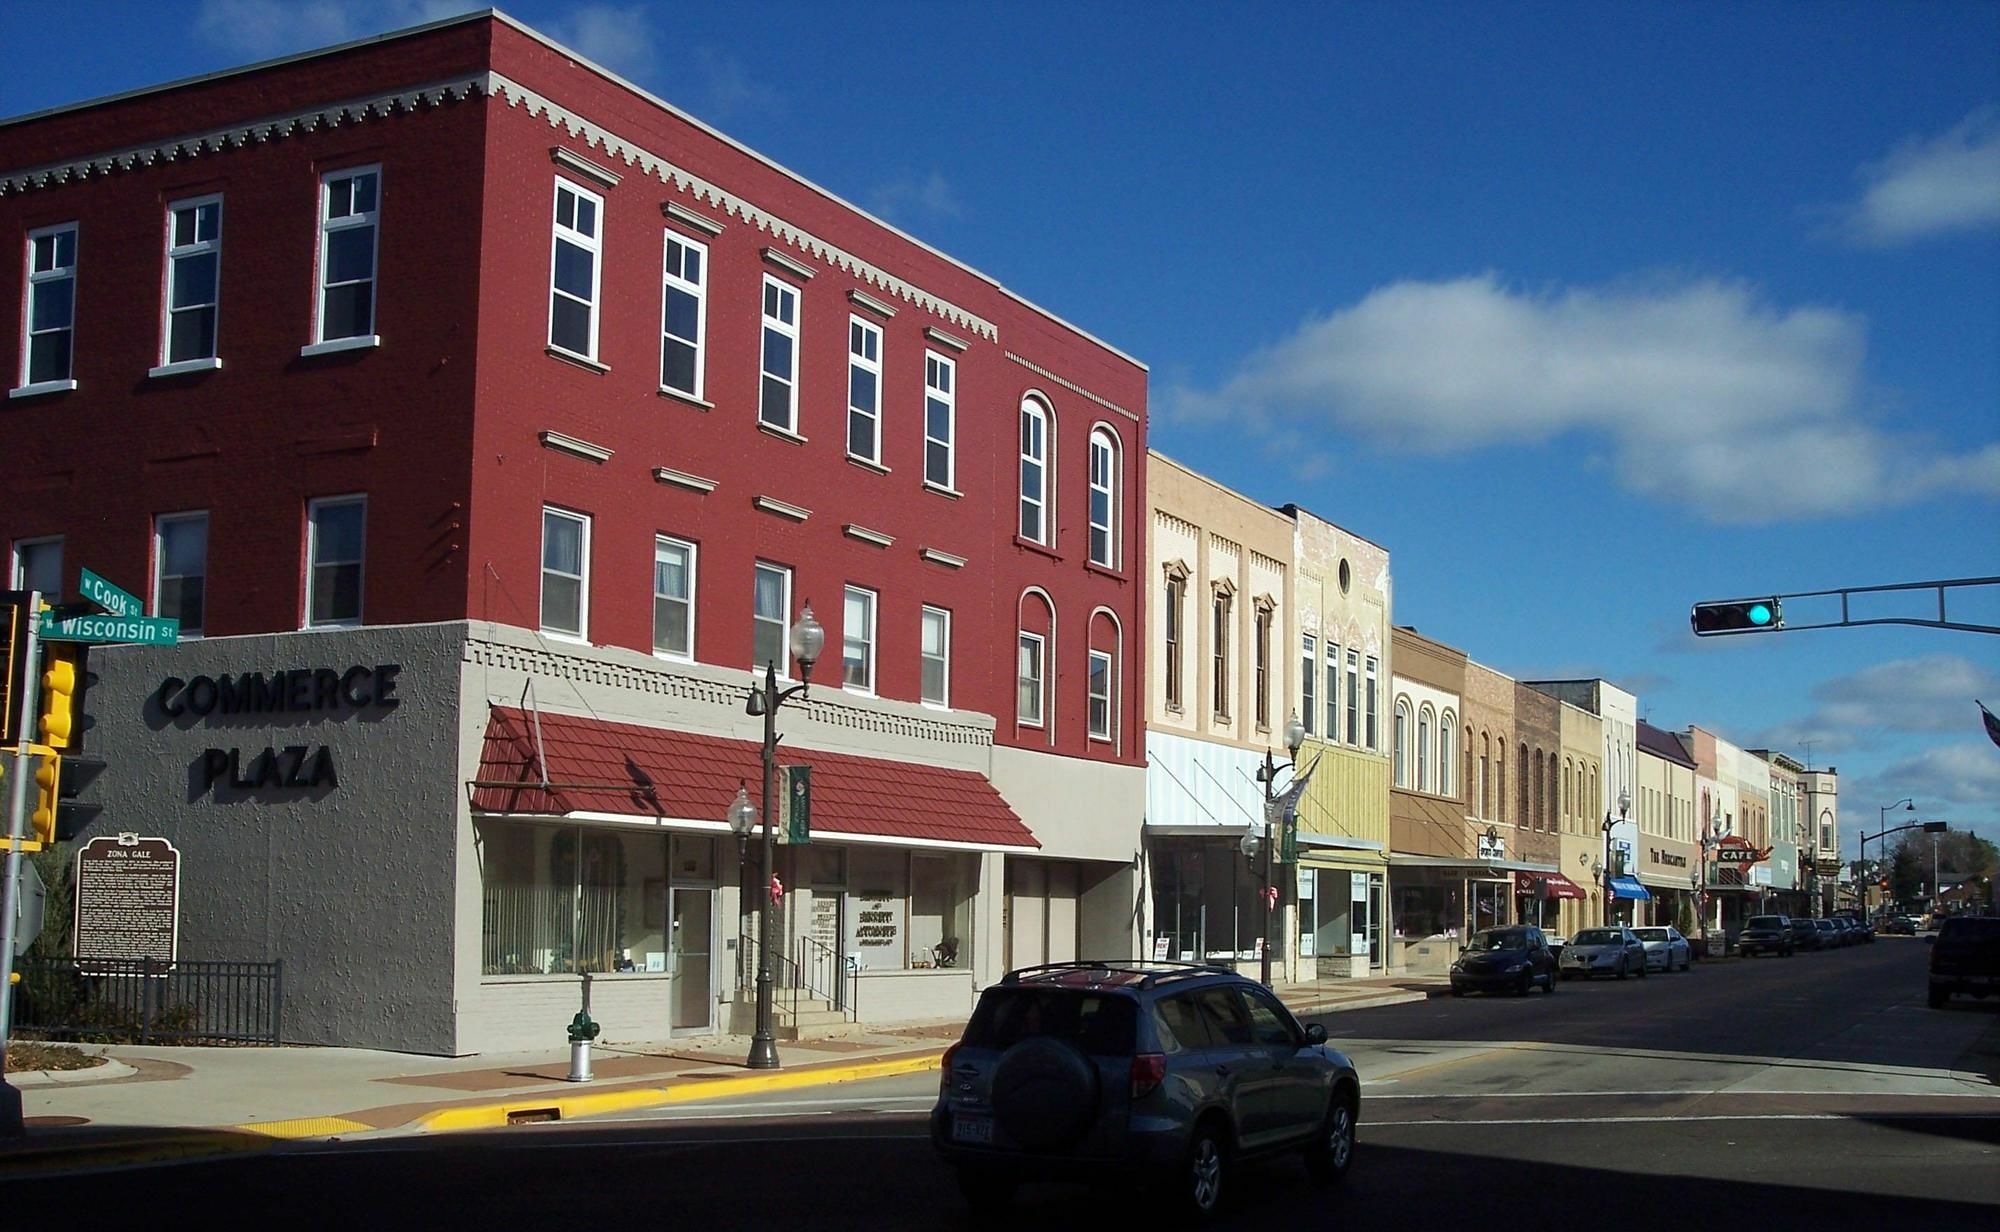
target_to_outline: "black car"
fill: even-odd
[[[1347,1057],[1327,1044],[1322,1025],[1301,1026],[1269,989],[1225,968],[1180,963],[1114,961],[1055,963],[1014,971],[984,990],[960,1041],[945,1053],[929,1132],[935,1150],[955,1170],[962,1193],[982,1212],[1005,1203],[1020,1181],[1077,1180],[1100,1186],[1117,1173],[1196,1220],[1214,1215],[1237,1164],[1252,1157],[1297,1152],[1317,1180],[1331,1183],[1345,1175],[1353,1157],[1359,1108],[1359,1079]]]
[[[1931,942],[1928,978],[1928,1003],[1931,1008],[1942,1008],[1953,994],[1960,994],[1983,998],[1990,994],[2000,994],[2000,917],[1955,916],[1947,919]]]
[[[1835,943],[1831,941],[1831,928],[1823,932],[1819,926],[1822,921],[1792,916],[1791,921],[1794,937],[1795,949],[1802,951],[1815,951],[1831,948]]]
[[[1557,981],[1557,962],[1540,929],[1526,925],[1486,930],[1474,934],[1450,970],[1452,995],[1461,996],[1467,991],[1504,991],[1522,995],[1536,987],[1553,994]]]
[[[1759,915],[1748,918],[1738,940],[1738,951],[1744,957],[1775,953],[1785,957],[1791,957],[1796,951],[1796,941],[1791,919],[1782,915]]]

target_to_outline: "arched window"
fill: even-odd
[[[1416,772],[1417,778],[1416,786],[1419,791],[1432,790],[1431,759],[1432,752],[1431,745],[1434,721],[1434,710],[1427,704],[1420,708],[1418,715],[1416,754],[1417,760]]]
[[[1440,718],[1437,763],[1437,792],[1449,796],[1454,792],[1452,772],[1457,756],[1455,717],[1452,711],[1444,711]]]
[[[1056,613],[1052,602],[1041,588],[1031,587],[1018,600],[1019,620],[1017,640],[1017,724],[1045,729],[1050,743],[1055,742],[1054,698],[1049,689],[1051,665],[1056,662]]]
[[[1049,418],[1047,410],[1039,400],[1027,396],[1020,403],[1020,461],[1019,532],[1023,539],[1046,544],[1049,540],[1048,478]]]
[[[1119,453],[1116,438],[1108,428],[1099,427],[1092,430],[1089,447],[1089,560],[1105,568],[1117,568],[1118,525],[1120,521],[1119,498]]]
[[[1407,768],[1408,731],[1410,720],[1410,708],[1407,698],[1398,697],[1395,706],[1393,739],[1394,747],[1394,782],[1397,787],[1409,787]]]
[[[1092,613],[1087,636],[1089,641],[1086,680],[1086,703],[1087,733],[1091,739],[1120,743],[1119,721],[1122,661],[1122,629],[1115,615],[1107,609],[1100,608]]]
[[[1494,766],[1496,779],[1494,794],[1495,818],[1503,823],[1507,821],[1506,798],[1507,755],[1504,736],[1496,737]],[[1519,817],[1518,811],[1514,816],[1518,823]]]

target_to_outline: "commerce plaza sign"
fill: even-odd
[[[183,678],[169,675],[150,696],[153,707],[164,717],[175,720],[194,718],[206,720],[269,717],[273,722],[286,715],[347,717],[392,711],[403,702],[397,693],[400,664],[353,665],[343,670],[322,667]],[[196,795],[231,789],[238,792],[335,790],[340,784],[333,749],[328,745],[274,744],[262,748],[216,747],[205,749],[195,764]]]

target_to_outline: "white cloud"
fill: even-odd
[[[1752,746],[1801,750],[1809,740],[1818,761],[1855,749],[1875,747],[1877,733],[1932,733],[1981,731],[1975,697],[2000,696],[2000,674],[1960,656],[1936,655],[1884,663],[1824,682],[1812,689],[1816,708],[1803,718],[1775,725],[1751,738]]]
[[[1865,186],[1859,200],[1834,211],[1841,231],[1853,242],[1876,246],[1903,244],[1937,235],[2000,224],[2000,107],[1988,106],[1975,110],[1947,132],[1929,139],[1909,138],[1883,160],[1863,167],[1859,174]]]
[[[483,5],[465,0],[248,0],[201,0],[195,29],[206,40],[229,51],[255,57],[271,57],[336,44],[477,10]]]
[[[1943,805],[1973,806],[1964,813],[1981,815],[1975,821],[1990,817],[2000,796],[2000,750],[1982,737],[1979,741],[1948,744],[1929,748],[1892,765],[1872,779],[1876,792],[1865,799],[1897,800],[1907,796],[1915,801],[1917,809],[1903,814],[1905,819],[1930,819],[1950,813]],[[1865,820],[1872,832],[1879,815]]]
[[[1885,433],[1862,419],[1866,324],[1858,315],[1820,306],[1784,308],[1767,303],[1744,284],[1709,279],[1532,293],[1510,288],[1491,273],[1441,282],[1406,281],[1379,288],[1349,308],[1306,321],[1290,336],[1250,356],[1218,390],[1171,389],[1164,400],[1170,412],[1268,431],[1275,423],[1321,421],[1385,449],[1443,454],[1503,443],[1543,443],[1572,433],[1607,447],[1610,469],[1625,490],[1684,505],[1715,522],[1764,522],[1835,514],[1952,491],[2000,495],[2000,444],[1965,458],[1941,455],[1920,441]]]
[[[868,203],[871,212],[891,221],[906,221],[921,217],[949,219],[963,216],[963,207],[951,185],[940,172],[934,170],[923,174],[906,171],[875,187],[869,194]]]
[[[565,16],[549,19],[542,28],[550,38],[595,63],[635,80],[648,73],[656,64],[656,50],[650,16],[644,4],[622,7],[606,4],[586,4],[571,9]]]
[[[696,71],[702,81],[707,113],[712,119],[739,118],[752,113],[776,114],[783,110],[783,99],[777,90],[751,77],[738,60],[703,46],[696,54]]]

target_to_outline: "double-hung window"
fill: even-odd
[[[843,686],[858,691],[872,694],[875,688],[876,622],[877,593],[864,588],[849,585],[845,590],[843,622]]]
[[[306,627],[340,627],[360,625],[362,618],[366,499],[359,495],[313,500],[308,507],[308,565],[306,583]]]
[[[689,661],[694,655],[696,548],[694,544],[667,536],[656,536],[653,597],[654,605],[654,649],[656,654]]]
[[[23,340],[21,389],[35,389],[72,382],[78,227],[75,222],[29,232],[25,324]]]
[[[1365,747],[1371,750],[1379,750],[1378,727],[1378,659],[1372,655],[1366,658],[1366,668]]]
[[[1091,434],[1089,449],[1089,558],[1092,563],[1108,568],[1116,566],[1115,546],[1117,471],[1117,449],[1109,433],[1100,429]]]
[[[549,345],[560,351],[595,362],[597,357],[599,291],[601,264],[602,199],[559,178],[555,183]]]
[[[1317,723],[1316,706],[1317,690],[1316,686],[1318,658],[1316,636],[1304,635],[1302,639],[1302,702],[1301,713],[1303,730],[1308,735],[1315,735]]]
[[[1182,611],[1185,582],[1180,576],[1170,575],[1166,582],[1165,611],[1165,690],[1167,706],[1176,710],[1182,707]]]
[[[949,706],[950,611],[925,605],[921,612],[921,638],[920,651],[921,665],[920,698],[924,703],[940,706]]]
[[[702,397],[704,374],[704,351],[706,247],[670,232],[664,239],[661,387],[697,400]]]
[[[1043,682],[1045,641],[1041,635],[1021,631],[1018,638],[1017,661],[1017,717],[1020,724],[1040,727],[1043,723]]]
[[[954,443],[955,417],[955,362],[934,352],[926,352],[925,376],[925,483],[947,490],[955,489],[955,462]]]
[[[542,581],[540,626],[543,632],[581,640],[588,635],[588,578],[591,520],[587,515],[545,506],[543,513]]]
[[[1269,729],[1269,698],[1270,639],[1273,613],[1271,609],[1260,606],[1255,610],[1254,625],[1254,718],[1259,729]]]
[[[178,619],[182,635],[200,635],[204,621],[206,557],[209,518],[205,511],[161,516],[156,519],[154,543],[154,615]]]
[[[1326,656],[1324,668],[1326,723],[1325,739],[1331,743],[1338,743],[1341,739],[1339,690],[1341,649],[1339,645],[1329,640],[1325,646]]]
[[[849,456],[879,465],[881,461],[880,403],[881,398],[882,332],[880,328],[855,316],[850,316],[848,421],[847,426],[847,452]]]
[[[1347,744],[1358,745],[1362,742],[1358,724],[1359,694],[1359,655],[1357,649],[1349,648],[1346,653],[1345,728]]]
[[[64,539],[60,536],[46,538],[15,541],[11,574],[12,588],[25,591],[41,591],[45,598],[62,593]]]
[[[780,675],[789,671],[787,640],[792,574],[788,567],[759,561],[755,564],[753,584],[753,668],[760,671],[773,664]]]
[[[1112,738],[1113,659],[1111,653],[1092,649],[1089,653],[1088,670],[1088,731],[1092,738],[1108,740]]]
[[[797,372],[799,331],[798,318],[799,294],[797,289],[766,275],[763,286],[762,352],[759,422],[789,433],[797,434]]]
[[[165,297],[161,365],[168,368],[178,365],[196,367],[218,358],[219,259],[222,236],[222,197],[213,196],[172,203],[168,212]]]
[[[323,344],[351,340],[371,340],[375,334],[375,303],[380,195],[380,170],[372,167],[331,172],[322,179],[318,307],[315,344]]]
[[[1212,665],[1213,713],[1216,718],[1227,721],[1230,716],[1230,673],[1229,668],[1231,612],[1232,600],[1228,591],[1217,591],[1212,598]]]
[[[1040,543],[1048,542],[1047,513],[1047,459],[1048,437],[1047,412],[1035,400],[1023,400],[1020,409],[1020,498],[1019,531],[1022,538]]]

